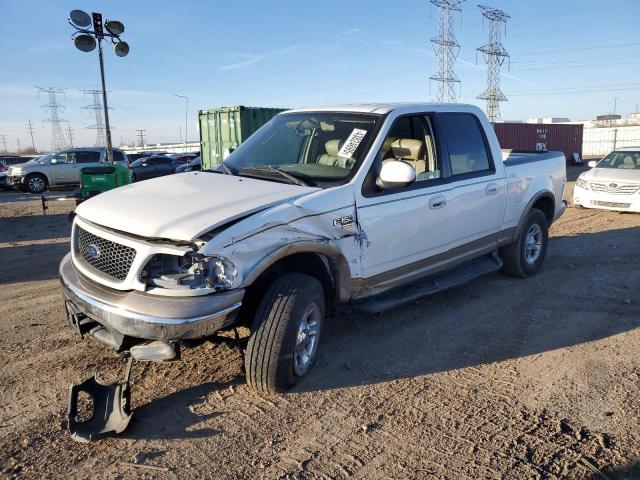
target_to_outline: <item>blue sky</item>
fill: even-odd
[[[294,107],[341,103],[389,101],[429,101],[435,92],[427,78],[438,70],[429,39],[437,34],[437,13],[426,0],[401,0],[381,2],[359,0],[289,1],[134,1],[0,0],[0,134],[7,134],[8,148],[15,149],[19,137],[23,146],[30,143],[25,124],[30,119],[34,125],[37,146],[46,149],[50,142],[49,127],[34,85],[66,87],[66,96],[60,98],[77,144],[93,145],[96,132],[83,128],[93,123],[90,113],[80,111],[88,101],[79,90],[99,88],[98,54],[76,51],[70,39],[72,29],[65,20],[73,8],[102,12],[104,17],[121,20],[127,28],[123,37],[131,46],[130,56],[118,59],[109,47],[105,54],[114,143],[135,141],[136,129],[144,128],[149,142],[177,141],[184,121],[184,102],[172,94],[188,95],[190,99],[189,140],[198,140],[196,110],[231,105]],[[512,15],[502,42],[511,55],[511,71],[504,67],[500,86],[509,99],[501,108],[505,121],[544,116],[566,116],[576,121],[612,111],[614,98],[618,96],[618,113],[627,114],[640,102],[640,1],[494,0],[486,3]],[[475,1],[466,1],[454,26],[461,49],[455,69],[461,81],[461,101],[484,105],[474,98],[485,88],[485,69],[480,57],[477,65],[475,49],[486,42],[486,32]]]

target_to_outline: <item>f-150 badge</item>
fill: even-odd
[[[341,226],[342,228],[346,228],[354,223],[354,219],[352,215],[347,215],[349,216],[344,216],[333,220],[333,225],[336,226]]]

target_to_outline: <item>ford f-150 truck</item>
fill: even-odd
[[[71,251],[61,262],[60,277],[71,325],[81,335],[88,334],[137,360],[175,360],[180,346],[240,323],[251,329],[245,353],[246,381],[261,392],[281,392],[305,376],[314,362],[326,314],[342,303],[363,312],[380,312],[497,270],[522,278],[538,273],[547,252],[549,226],[563,213],[566,170],[563,153],[503,154],[489,121],[477,107],[458,104],[374,104],[287,111],[276,116],[241,145],[217,169],[185,173],[121,187],[80,204],[72,228]]]

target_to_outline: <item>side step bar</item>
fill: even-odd
[[[450,288],[464,284],[478,277],[501,270],[504,262],[495,254],[489,254],[463,264],[448,271],[432,275],[407,285],[395,288],[375,296],[358,301],[352,304],[353,309],[358,312],[370,314],[384,312],[405,304],[415,301],[422,297],[440,292]]]

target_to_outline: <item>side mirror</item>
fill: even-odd
[[[50,163],[53,165],[57,164],[58,162],[59,161],[55,158],[51,159]]]
[[[414,168],[405,162],[394,160],[386,160],[383,164],[379,175],[376,180],[376,185],[380,188],[384,190],[403,188],[408,186],[415,182],[416,178],[416,174]]]
[[[594,160],[592,160],[588,162],[588,167],[592,168],[596,167],[596,166],[598,162]]]
[[[144,167],[148,166],[148,164],[146,163],[142,163],[141,166]]]

